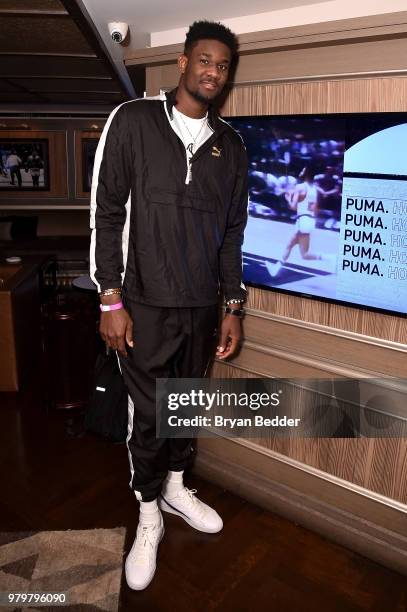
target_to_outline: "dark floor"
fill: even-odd
[[[145,592],[132,592],[123,583],[120,610],[191,612],[221,611],[326,612],[370,611],[375,612],[407,612],[407,589],[406,578],[324,539],[305,529],[257,507],[218,487],[190,475],[187,484],[198,489],[199,496],[217,509],[224,519],[224,529],[220,534],[210,535],[195,531],[177,517],[165,515],[166,535],[160,548],[156,578]],[[47,415],[41,407],[41,386],[34,381],[26,392],[18,394],[0,394],[0,471],[1,475],[0,530],[75,529],[123,526],[127,528],[126,551],[130,548],[137,526],[137,503],[128,488],[128,468],[126,446],[110,444],[90,436],[71,437],[65,414],[51,412]]]

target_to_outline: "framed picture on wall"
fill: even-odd
[[[96,150],[100,138],[82,138],[82,186],[83,192],[88,193],[91,191],[92,177]]]
[[[20,138],[12,139],[0,137],[0,190],[15,191],[48,191],[50,187],[49,164],[49,148],[47,139],[38,139]]]

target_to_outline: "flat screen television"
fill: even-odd
[[[246,146],[249,159],[249,216],[243,248],[243,277],[247,285],[404,316],[407,312],[407,113],[343,114],[236,117],[226,119],[240,134]]]

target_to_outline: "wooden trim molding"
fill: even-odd
[[[405,36],[407,32],[407,11],[389,14],[347,19],[268,30],[239,35],[239,55],[243,56],[254,52],[258,53],[267,50],[271,50],[307,47],[314,45],[321,46],[325,43],[337,42],[341,44],[353,41],[371,41],[390,37]],[[139,49],[135,49],[130,45],[126,48],[124,59],[126,65],[140,64],[145,66],[149,66],[174,62],[183,49],[183,43]]]
[[[396,428],[400,433],[400,437],[370,437],[362,436],[354,438],[302,438],[294,436],[269,436],[265,433],[261,438],[246,440],[238,438],[240,444],[253,444],[259,455],[264,452],[275,452],[310,469],[315,469],[331,478],[338,478],[352,485],[407,505],[407,437],[401,435],[406,425],[405,390],[382,388],[369,382],[358,381],[355,387],[355,405],[359,407],[368,407],[369,413],[380,419],[388,419],[391,412],[393,423],[397,423]],[[211,376],[219,379],[232,378],[242,379],[268,376],[263,372],[269,367],[273,368],[272,377],[289,377],[287,370],[292,373],[292,378],[307,378],[297,364],[284,361],[283,357],[267,358],[263,355],[258,356],[251,354],[243,364],[233,362],[229,364],[216,362],[213,366]],[[364,409],[361,413],[360,427],[369,427],[370,419]],[[309,378],[322,379],[321,371],[309,369],[313,375],[309,374]],[[307,415],[307,401],[300,403],[298,409]],[[252,372],[257,367],[260,373]],[[304,380],[304,388],[308,384]]]
[[[355,377],[405,378],[407,351],[407,345],[360,333],[345,331],[320,324],[309,322],[248,308],[243,327],[245,349],[257,350],[267,354],[275,354],[282,358],[330,372],[339,376]]]
[[[372,346],[391,349],[407,354],[407,344],[384,339],[361,333],[354,332],[302,320],[279,315],[251,308],[246,308],[246,316],[258,317],[283,324],[323,333],[328,335],[359,342]]]
[[[270,53],[248,56],[242,60],[236,73],[232,90],[222,111],[222,116],[231,116],[235,114],[295,114],[338,112],[372,112],[371,99],[359,95],[363,90],[371,89],[371,96],[375,95],[377,88],[380,95],[375,111],[405,111],[405,104],[402,91],[405,87],[407,72],[405,64],[401,65],[403,56],[407,53],[407,38],[401,43],[371,48],[362,45],[356,49],[337,46],[322,51],[313,49],[308,53],[296,51],[293,55]],[[147,95],[157,95],[161,88],[171,90],[177,85],[180,76],[176,62],[169,64],[153,65],[146,70],[146,87]],[[264,111],[240,108],[238,112],[233,110],[237,101],[241,105],[251,100],[253,95],[260,106],[268,106],[267,93],[273,93],[273,105],[280,105],[279,92],[284,93],[281,110]],[[388,97],[388,91],[395,80],[401,90],[391,101]],[[329,101],[325,98],[321,83],[326,83],[330,96]],[[266,86],[277,88],[272,92],[254,89]],[[296,88],[297,98],[286,98]],[[306,96],[302,95],[307,86],[312,88]],[[292,110],[291,105],[300,105],[304,108]],[[320,57],[322,52],[323,58],[322,64]],[[381,55],[380,60],[375,60]]]
[[[360,492],[335,481],[326,474],[324,479],[315,471],[309,470],[306,465],[300,467],[276,454],[260,454],[258,448],[246,442],[221,438],[217,439],[198,439],[198,451],[194,466],[195,472],[240,496],[304,526],[379,563],[407,575],[407,540],[405,527],[407,506],[373,495],[368,491]]]
[[[248,378],[255,377],[272,379],[277,378],[283,379],[288,378],[293,379],[293,385],[297,388],[307,388],[307,380],[319,381],[325,379],[332,381],[340,379],[358,379],[357,387],[359,395],[354,402],[347,398],[347,404],[361,410],[366,406],[370,416],[374,414],[378,417],[389,417],[393,425],[397,422],[404,432],[407,425],[406,401],[407,393],[407,387],[406,380],[374,375],[375,374],[342,367],[334,362],[324,361],[304,357],[300,358],[282,349],[275,349],[244,342],[242,357],[237,357],[226,366],[221,360],[217,360],[212,370],[214,378]],[[233,372],[233,376],[228,375],[229,367]],[[331,395],[325,397],[330,402]],[[369,424],[363,423],[368,428]],[[365,418],[363,412],[361,418]]]
[[[261,454],[292,467],[303,472],[314,476],[332,484],[362,496],[407,515],[407,505],[371,490],[365,488],[309,465],[303,463],[292,458],[272,450],[265,447],[261,447],[249,440],[239,438],[231,440],[237,444],[253,451]]]

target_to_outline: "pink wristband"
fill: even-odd
[[[100,304],[100,310],[103,312],[114,311],[123,308],[123,304],[121,301],[117,303],[112,305],[106,305]]]

